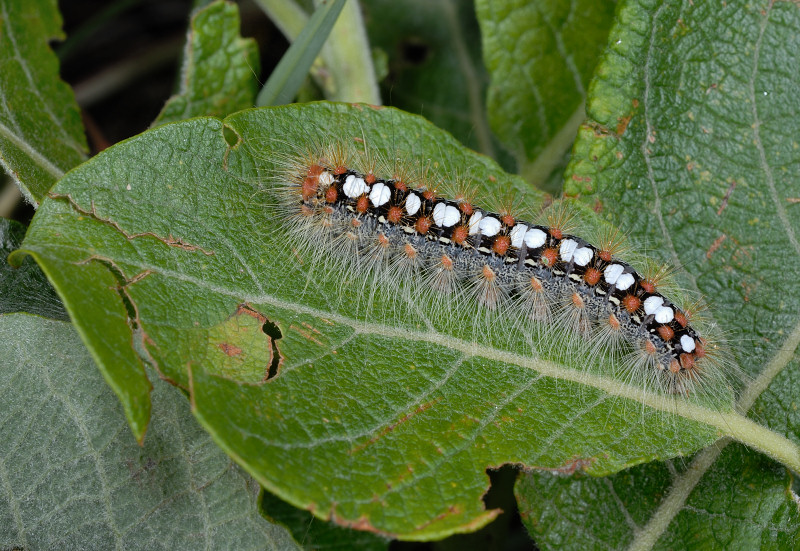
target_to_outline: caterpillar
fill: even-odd
[[[646,386],[671,395],[692,395],[718,383],[720,372],[719,346],[696,322],[697,307],[683,305],[663,289],[666,270],[653,268],[644,274],[622,258],[623,240],[616,233],[601,236],[596,244],[573,233],[568,207],[552,205],[542,220],[534,221],[516,211],[513,199],[493,208],[476,199],[466,178],[455,177],[449,182],[431,174],[427,164],[371,153],[366,136],[348,141],[335,137],[280,156],[269,186],[276,199],[277,212],[291,244],[304,257],[321,258],[330,277],[364,282],[361,287],[348,286],[349,293],[377,285],[404,304],[433,300],[438,311],[461,310],[466,306],[495,320],[512,320],[512,327],[532,327],[566,335],[565,341],[579,340],[588,348],[623,355],[626,370],[640,375]]]

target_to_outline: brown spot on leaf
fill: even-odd
[[[724,196],[720,206],[717,212],[717,216],[721,215],[722,211],[727,207],[729,199],[734,190],[736,186],[736,181],[732,181],[729,187]]]
[[[252,383],[259,383],[267,381],[276,375],[282,363],[282,358],[276,342],[282,336],[279,328],[265,316],[247,304],[239,304],[236,310],[231,316],[219,323],[206,329],[201,329],[209,346],[212,371],[217,374],[238,381]]]
[[[233,357],[240,355],[243,352],[241,348],[236,346],[229,343],[220,343],[219,346],[222,351],[227,355]]]
[[[616,133],[619,137],[625,132],[632,118],[632,114],[622,117],[618,119],[618,123],[616,129]]]
[[[721,245],[727,237],[727,234],[722,234],[715,240],[707,251],[706,254],[707,259],[710,259],[713,254]]]

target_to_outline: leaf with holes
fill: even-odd
[[[263,182],[274,174],[276,161],[300,152],[324,135],[368,144],[375,153],[425,156],[432,178],[467,166],[481,196],[527,188],[522,179],[504,174],[493,162],[462,147],[449,135],[420,118],[389,109],[320,103],[240,112],[222,121],[206,118],[162,126],[109,149],[63,178],[37,213],[23,245],[50,277],[98,364],[122,400],[138,437],[147,423],[148,386],[140,356],[159,368],[161,376],[190,392],[194,413],[218,443],[265,487],[292,504],[343,525],[406,539],[432,539],[482,526],[498,514],[484,509],[481,497],[489,486],[485,469],[508,462],[568,473],[580,469],[599,476],[653,459],[688,454],[729,433],[800,466],[798,448],[740,416],[685,399],[676,410],[674,398],[651,394],[610,374],[610,358],[597,358],[598,370],[584,368],[585,358],[532,357],[527,335],[476,332],[469,311],[458,323],[442,321],[434,304],[421,303],[399,308],[390,291],[365,289],[372,303],[365,309],[361,293],[340,292],[348,274],[324,277],[294,251]],[[534,207],[541,197],[529,192],[520,202]],[[589,210],[580,216],[585,228],[593,220]]]

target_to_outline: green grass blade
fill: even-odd
[[[323,45],[344,5],[346,0],[333,0],[324,3],[316,10],[303,30],[293,43],[276,68],[259,94],[256,102],[257,106],[279,105],[288,103],[295,97],[313,62]]]

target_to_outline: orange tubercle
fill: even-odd
[[[427,217],[423,216],[418,219],[415,224],[415,230],[419,233],[423,235],[427,234],[430,229],[432,225],[432,221]]]
[[[301,193],[303,201],[308,201],[316,196],[319,185],[318,184],[318,176],[310,176],[305,178],[301,186]]]
[[[326,202],[331,203],[335,203],[338,198],[338,192],[336,186],[330,186],[325,192],[325,198]]]
[[[469,230],[467,226],[460,225],[454,228],[451,238],[453,242],[459,245],[465,243],[469,236]]]
[[[511,244],[511,240],[509,236],[498,236],[494,241],[492,248],[493,251],[500,256],[504,256],[507,252]]]
[[[557,262],[558,258],[558,250],[554,248],[548,248],[543,251],[541,256],[542,262],[545,266],[551,267]]]
[[[660,337],[665,341],[670,341],[674,338],[675,334],[673,330],[667,325],[662,325],[658,327],[657,331]]]
[[[602,272],[593,267],[587,269],[583,276],[584,280],[588,285],[593,286],[597,284],[600,280],[602,276]]]
[[[396,224],[400,223],[403,217],[403,211],[401,207],[394,205],[388,208],[387,216],[387,220],[391,223]]]
[[[634,295],[629,294],[624,297],[622,301],[623,306],[627,312],[632,313],[636,312],[641,306],[641,299],[640,299]]]

